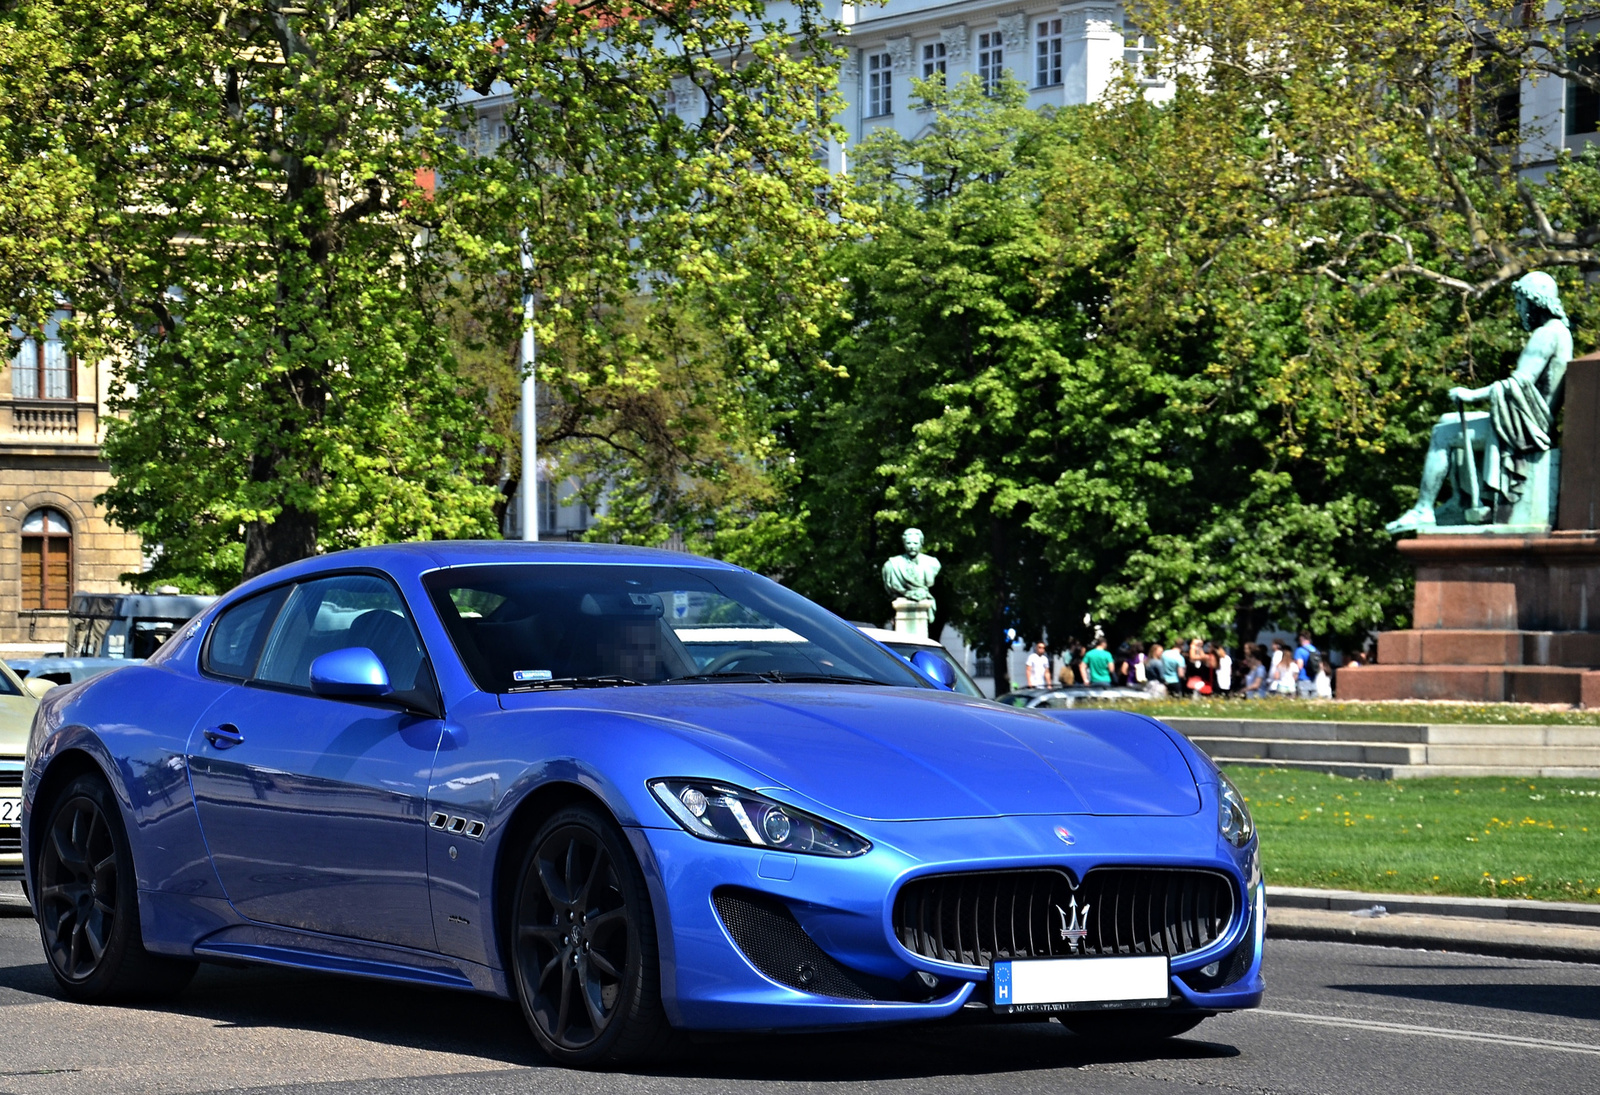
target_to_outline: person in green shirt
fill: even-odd
[[[1107,649],[1107,642],[1103,637],[1095,641],[1093,649],[1083,656],[1082,662],[1087,672],[1087,683],[1092,686],[1110,686],[1112,682],[1111,670],[1113,662],[1112,656]]]

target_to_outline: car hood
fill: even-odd
[[[641,720],[760,774],[768,787],[788,788],[838,813],[874,820],[919,820],[1023,814],[1192,815],[1201,806],[1193,775],[1175,744],[1155,722],[1117,711],[1050,718],[944,693],[905,689],[803,685],[678,685],[564,693],[562,706],[581,706]],[[552,693],[501,697],[509,709]],[[691,776],[695,772],[662,771],[661,776]]]

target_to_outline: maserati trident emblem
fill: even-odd
[[[1061,923],[1059,930],[1061,939],[1070,943],[1071,953],[1077,953],[1079,948],[1087,934],[1087,919],[1091,906],[1087,902],[1081,909],[1077,906],[1075,896],[1069,900],[1070,917],[1068,911],[1057,904],[1055,907],[1060,917]]]
[[[1060,840],[1069,845],[1075,844],[1075,838],[1071,832],[1063,826],[1057,825],[1054,830],[1055,834]]]

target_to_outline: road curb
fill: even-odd
[[[1340,910],[1288,907],[1268,904],[1267,934],[1270,939],[1293,939],[1434,950],[1509,958],[1600,964],[1600,928],[1584,926],[1389,911],[1382,915],[1364,917]]]
[[[1446,896],[1392,894],[1293,887],[1267,886],[1268,907],[1352,912],[1381,906],[1390,914],[1413,914],[1429,916],[1539,924],[1556,924],[1600,929],[1600,906],[1582,903]]]

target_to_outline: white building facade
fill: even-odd
[[[982,0],[891,0],[886,5],[861,8],[843,5],[839,17],[849,28],[839,88],[847,106],[839,118],[852,145],[878,129],[891,128],[906,138],[914,138],[928,126],[930,114],[914,107],[912,78],[956,80],[969,73],[990,85],[1007,73],[1029,90],[1029,104],[1035,107],[1077,105],[1098,101],[1126,63],[1138,66],[1153,55],[1152,43],[1127,21],[1122,5],[1102,2],[986,2]],[[1159,79],[1146,80],[1149,95],[1161,98],[1166,87]]]

